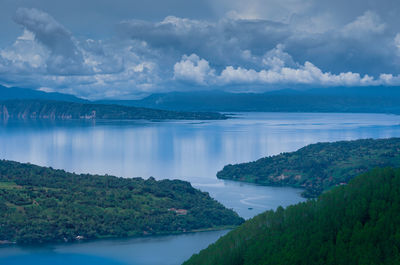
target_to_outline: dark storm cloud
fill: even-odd
[[[295,24],[288,24],[259,19],[231,19],[225,18],[216,23],[198,20],[183,19],[175,17],[169,17],[160,22],[136,21],[125,21],[119,25],[120,33],[137,40],[142,40],[155,48],[172,50],[177,54],[189,54],[194,53],[208,60],[216,66],[233,65],[249,67],[256,67],[254,57],[261,57],[267,52],[282,43],[288,52],[293,56],[294,60],[300,62],[311,61],[326,70],[338,73],[345,71],[354,71],[366,74],[378,74],[384,72],[395,72],[400,70],[399,65],[392,59],[394,48],[394,35],[386,32],[388,27],[376,13],[367,11],[344,25],[321,33],[304,31]]]
[[[90,98],[113,97],[129,97],[138,94],[180,89],[209,89],[213,88],[231,89],[233,85],[247,88],[252,91],[291,86],[326,86],[347,85],[356,86],[400,84],[400,30],[398,26],[400,22],[400,6],[396,0],[346,0],[331,1],[323,0],[208,0],[204,1],[162,0],[137,1],[119,0],[56,1],[44,0],[3,0],[0,16],[0,27],[4,33],[0,38],[0,83],[68,92]]]
[[[159,22],[152,22],[135,20],[125,21],[119,24],[119,32],[121,36],[125,36],[137,40],[142,40],[154,48],[171,51],[180,57],[183,54],[190,54],[194,53],[204,58],[211,60],[214,65],[223,65],[230,64],[237,65],[245,64],[249,66],[254,63],[246,57],[246,50],[250,50],[257,55],[261,55],[286,39],[290,36],[290,30],[286,24],[263,20],[251,20],[233,19],[225,18],[217,22],[212,22],[200,20],[194,20],[170,16]]]
[[[214,13],[206,1],[188,0],[98,0],[70,0],[66,1],[60,0],[1,0],[0,9],[0,28],[2,33],[7,33],[0,36],[0,44],[11,43],[18,35],[18,27],[12,22],[12,18],[18,8],[22,7],[38,9],[50,14],[75,34],[92,38],[108,38],[113,31],[114,25],[123,20],[133,18],[153,21],[162,19],[170,15],[182,17],[201,18],[214,18]]]
[[[82,54],[78,49],[73,40],[72,34],[48,14],[36,9],[19,8],[14,17],[15,22],[34,34],[35,39],[49,49],[51,55],[48,61],[47,59],[49,73],[66,75],[71,74],[78,74],[85,73]]]

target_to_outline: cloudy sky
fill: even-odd
[[[67,93],[91,99],[110,98],[132,98],[149,93],[179,90],[183,91],[217,89],[232,91],[265,91],[282,88],[332,87],[341,86],[400,86],[400,5],[397,0],[203,0],[84,0],[0,0],[0,84]]]

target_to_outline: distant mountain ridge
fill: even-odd
[[[186,111],[215,111],[250,112],[254,111],[267,112],[344,112],[367,113],[400,113],[400,89],[392,87],[373,87],[357,88],[340,87],[338,88],[323,88],[304,90],[302,91],[289,89],[279,90],[262,93],[232,93],[220,91],[208,91],[176,92],[153,94],[140,100],[107,100],[97,101],[97,103],[126,105],[130,106],[156,108],[160,109]]]
[[[75,102],[79,102],[81,103],[88,102],[90,101],[69,94],[65,94],[56,92],[47,92],[36,90],[24,88],[14,87],[6,87],[0,85],[0,100],[16,100],[29,99],[52,100],[62,101]]]
[[[220,112],[331,112],[344,113],[348,112],[359,113],[385,113],[400,114],[400,88],[379,86],[373,87],[351,87],[317,88],[305,90],[288,89],[284,89],[260,93],[232,93],[219,90],[158,93],[152,94],[142,99],[136,100],[101,100],[91,101],[71,95],[59,93],[50,93],[31,89],[12,87],[11,89],[0,85],[0,100],[30,99],[41,100],[54,100],[71,102],[129,106],[177,111],[197,111]]]

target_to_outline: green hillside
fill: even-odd
[[[260,159],[254,162],[225,166],[222,171],[217,173],[217,178],[257,183],[263,185],[300,187],[306,189],[302,196],[309,197],[316,197],[324,191],[334,186],[348,183],[349,180],[360,174],[377,167],[400,167],[400,138],[378,139],[377,140],[369,139],[350,141],[343,141],[331,143],[320,143],[309,145],[295,152],[285,153]]]
[[[92,239],[110,237],[120,237],[178,233],[190,231],[209,229],[217,229],[227,226],[236,226],[243,222],[242,218],[213,199],[208,194],[195,189],[187,182],[176,180],[167,180],[157,181],[152,178],[145,180],[138,178],[130,179],[86,174],[80,175],[38,166],[8,161],[0,160],[0,241],[7,241],[25,244],[72,241],[79,239]]]
[[[317,199],[310,200],[284,209],[280,207],[275,211],[268,211],[255,217],[229,233],[207,248],[191,258],[185,265],[239,265],[296,264],[300,265],[325,264],[362,264],[366,265],[379,264],[400,264],[400,169],[377,169],[353,179],[348,185],[337,187],[323,194]]]

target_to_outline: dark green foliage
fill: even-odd
[[[248,221],[190,259],[186,264],[213,265],[229,265],[296,264],[300,265],[321,264],[400,264],[400,169],[388,169],[377,169],[353,179],[348,185],[337,187],[323,194],[317,199],[310,200],[284,209],[280,207],[275,211],[268,211]]]
[[[277,155],[260,159],[254,162],[225,166],[224,169],[216,174],[218,178],[250,182],[266,185],[291,186],[305,188],[304,197],[316,197],[323,191],[328,189],[336,185],[345,184],[351,179],[360,174],[377,167],[400,167],[400,138],[392,138],[390,139],[382,139],[376,140],[370,139],[351,141],[343,141],[331,143],[321,143],[309,145],[294,152]]]
[[[214,120],[227,119],[227,116],[214,112],[184,112],[132,107],[118,105],[94,104],[70,102],[56,101],[30,100],[10,100],[0,102],[0,117],[4,119],[61,119],[65,120],[70,119],[103,119],[124,120],[137,119],[160,120],[170,119],[187,120]]]
[[[39,243],[75,240],[77,236],[82,236],[87,239],[110,237],[119,237],[155,234],[175,233],[207,229],[213,229],[240,224],[244,221],[235,212],[227,209],[207,194],[193,188],[190,183],[178,180],[165,180],[157,181],[153,178],[146,180],[139,178],[128,179],[109,176],[90,175],[86,174],[78,175],[59,170],[3,160],[0,164],[0,240],[14,241],[24,244]],[[180,214],[170,208],[187,210],[187,214]]]

